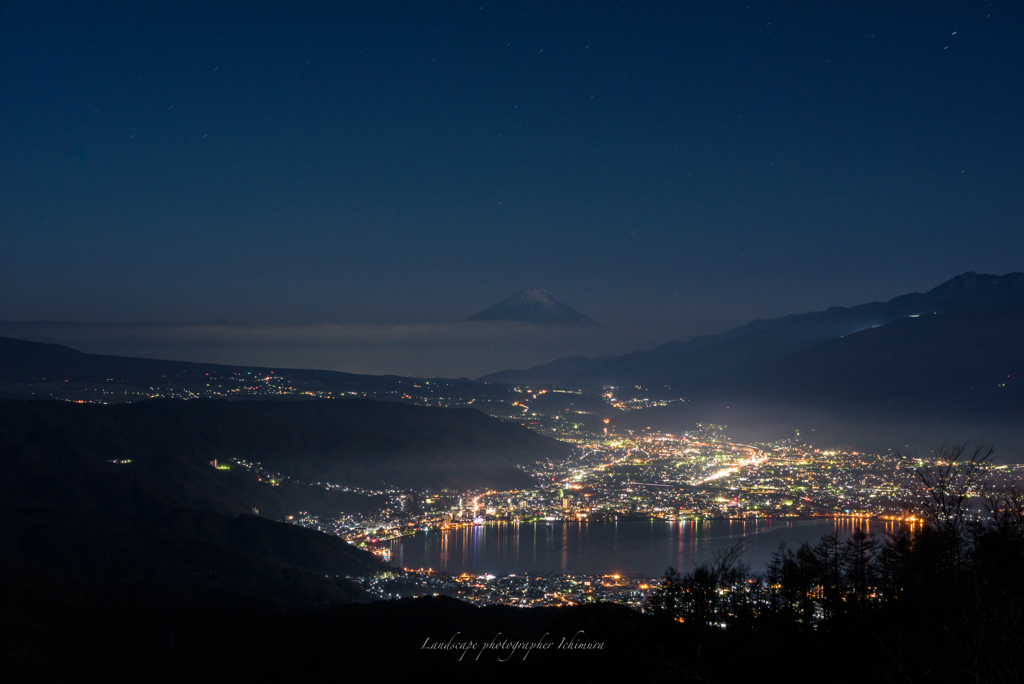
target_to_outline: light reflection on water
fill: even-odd
[[[613,573],[659,575],[670,565],[684,571],[710,558],[715,552],[743,539],[743,560],[755,572],[763,572],[772,552],[783,542],[794,548],[804,541],[815,543],[825,534],[836,532],[847,538],[857,526],[864,525],[882,543],[893,523],[847,518],[817,518],[809,520],[760,519],[741,521],[664,521],[660,520],[598,523],[498,523],[447,530],[432,530],[389,542],[393,565],[412,569],[427,568],[453,573],[491,574],[538,573],[550,572],[588,574]]]

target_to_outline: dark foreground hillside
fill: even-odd
[[[112,460],[132,460],[127,469],[159,469],[176,462],[201,467],[205,476],[215,474],[207,465],[213,459],[225,460],[236,457],[262,463],[265,468],[300,480],[372,487],[387,485],[426,487],[523,486],[530,481],[515,465],[565,455],[570,447],[539,435],[519,425],[492,418],[471,409],[445,409],[359,399],[285,402],[198,400],[161,400],[117,405],[82,405],[63,402],[26,402],[0,399],[0,437],[18,449],[42,451],[51,456],[99,465]]]
[[[373,498],[288,480],[272,485],[244,467],[214,468],[210,461],[239,457],[262,462],[265,467],[309,480],[400,482],[432,471],[440,484],[471,483],[486,478],[516,482],[523,478],[514,463],[563,453],[566,447],[521,428],[468,410],[445,410],[361,400],[288,403],[165,400],[135,404],[87,405],[60,402],[0,401],[0,626],[0,667],[5,681],[160,680],[193,681],[206,675],[205,668],[179,672],[158,657],[174,629],[184,652],[192,639],[214,647],[209,658],[232,652],[221,664],[234,669],[239,648],[257,647],[242,659],[251,666],[275,651],[277,641],[292,639],[290,620],[332,607],[368,600],[368,596],[345,577],[378,573],[380,560],[340,538],[272,520],[298,506],[333,513],[381,505]]]
[[[849,602],[842,617],[814,630],[777,613],[724,628],[692,621],[682,623],[607,604],[537,609],[502,607],[477,608],[445,597],[344,605],[316,611],[269,612],[246,605],[175,604],[166,597],[115,586],[105,588],[18,575],[1,566],[0,599],[6,607],[0,619],[0,663],[8,681],[321,682],[419,679],[459,682],[521,682],[530,677],[538,681],[611,682],[618,681],[722,683],[798,679],[817,682],[1017,682],[1020,669],[1020,572],[1008,569],[1012,577],[979,577],[983,584],[964,583],[960,590],[934,585],[881,608]],[[1018,580],[1015,585],[986,586],[985,579]],[[432,644],[451,648],[424,648]]]
[[[16,580],[6,585],[15,597],[37,582],[63,581],[113,595],[146,597],[141,605],[245,605],[266,610],[310,609],[361,599],[363,594],[343,578],[377,570],[378,558],[337,538],[254,515],[262,507],[273,511],[304,499],[298,487],[271,487],[243,470],[220,471],[182,447],[188,440],[166,441],[162,450],[154,440],[163,437],[157,430],[145,441],[134,430],[145,430],[146,420],[129,420],[115,407],[77,405],[57,402],[0,402],[0,562]],[[148,409],[163,417],[168,431],[176,425],[166,412],[157,407]],[[370,503],[332,499],[321,504]]]
[[[340,538],[271,520],[302,510],[319,510],[328,516],[381,505],[375,498],[287,480],[274,487],[244,467],[213,468],[211,461],[238,457],[261,462],[268,468],[311,481],[322,480],[353,484],[387,481],[464,485],[495,481],[514,484],[526,479],[513,463],[564,453],[564,445],[470,410],[446,410],[362,400],[340,400],[292,403],[163,400],[136,404],[83,405],[60,402],[0,401],[0,560],[21,572],[107,586],[117,584],[155,596],[180,594],[195,604],[236,599],[248,605],[306,608],[337,604],[361,597],[343,578],[375,572],[379,564],[375,556],[352,547]]]

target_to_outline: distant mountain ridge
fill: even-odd
[[[608,363],[583,373],[580,378],[591,383],[612,384],[668,385],[674,389],[695,390],[698,385],[727,373],[737,372],[814,346],[819,343],[853,334],[906,317],[955,309],[992,309],[1024,303],[1024,272],[1002,276],[984,275],[969,272],[948,281],[925,293],[913,293],[896,297],[886,302],[875,302],[849,307],[832,307],[823,311],[755,321],[722,334],[704,336],[681,342],[670,342],[647,352],[638,352],[614,359]]]
[[[0,337],[0,383],[35,382],[47,377],[59,377],[80,382],[106,381],[111,377],[120,382],[144,381],[151,382],[157,377],[175,375],[195,380],[215,372],[250,371],[280,372],[285,369],[290,373],[312,378],[329,379],[340,386],[346,383],[360,384],[370,382],[391,385],[406,379],[399,376],[372,376],[332,371],[286,369],[251,366],[178,361],[87,353],[59,344]]]
[[[48,399],[97,401],[108,403],[148,400],[155,396],[188,398],[207,397],[288,400],[307,400],[314,397],[363,397],[402,402],[434,403],[432,396],[443,397],[449,403],[465,403],[482,398],[502,399],[508,395],[508,387],[487,385],[463,378],[455,380],[388,375],[361,375],[337,371],[190,362],[86,353],[58,344],[0,337],[0,399]],[[289,390],[289,394],[239,390],[270,380]]]
[[[643,386],[662,393],[686,397],[717,396],[725,392],[736,394],[772,394],[767,378],[782,382],[774,368],[784,363],[795,374],[802,355],[822,345],[892,324],[898,320],[957,310],[979,312],[978,322],[993,317],[995,312],[1024,304],[1024,272],[999,276],[966,272],[924,293],[905,294],[891,300],[755,321],[723,333],[666,343],[652,350],[637,352],[595,363],[577,357],[562,359],[524,371],[504,371],[480,378],[492,382],[506,382],[515,377],[529,377],[534,382],[580,386]],[[815,378],[827,375],[803,373],[806,396],[820,394]],[[789,376],[784,383],[789,396],[798,397],[802,391]],[[885,336],[885,345],[899,345],[899,336]],[[998,330],[1008,330],[1004,317],[999,317]],[[888,352],[881,346],[873,352],[883,357]],[[1004,353],[1011,356],[1015,351],[1008,346]],[[882,336],[871,336],[881,344]],[[956,359],[952,350],[945,356]]]
[[[543,289],[525,289],[485,310],[467,319],[466,322],[501,321],[540,323],[569,323],[591,325],[599,325],[596,321],[578,312]]]
[[[900,406],[912,403],[941,411],[976,414],[1001,419],[1024,420],[1024,414],[1016,412],[1024,402],[1024,304],[989,308],[956,308],[906,317],[855,334],[829,340],[765,366],[749,378],[733,377],[732,381],[741,391],[792,402],[797,397],[806,402],[843,403],[890,403]]]

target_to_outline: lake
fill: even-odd
[[[805,520],[755,519],[744,521],[665,521],[661,520],[593,523],[560,522],[552,523],[498,523],[447,530],[433,530],[387,542],[392,552],[391,564],[409,569],[429,569],[453,573],[490,574],[494,575],[536,573],[661,575],[669,565],[684,571],[711,558],[714,553],[742,540],[744,550],[742,560],[755,572],[763,572],[772,554],[782,541],[794,548],[804,541],[817,542],[823,534],[837,532],[845,538],[858,525],[865,524],[881,543],[890,525],[882,522],[841,518],[817,518]]]

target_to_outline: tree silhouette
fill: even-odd
[[[941,561],[945,569],[952,571],[962,567],[978,529],[974,524],[970,503],[971,498],[985,495],[985,484],[983,474],[985,464],[989,462],[994,452],[994,447],[978,443],[966,459],[967,445],[941,446],[935,453],[936,466],[925,465],[917,470],[917,475],[925,490],[926,495],[919,507],[919,512],[934,532],[942,553]]]
[[[868,532],[864,527],[858,527],[844,545],[842,550],[841,561],[846,580],[854,597],[861,600],[866,599],[869,594],[869,590],[875,579],[876,572],[875,563],[878,544],[873,535]]]
[[[655,589],[647,597],[647,607],[655,616],[675,619],[681,614],[681,598],[683,590],[683,579],[679,572],[670,565],[660,579]]]

